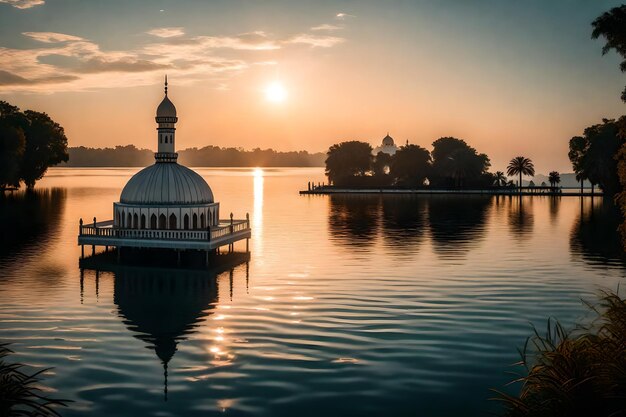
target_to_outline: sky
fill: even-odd
[[[362,140],[377,146],[388,132],[399,145],[407,141],[431,149],[432,142],[441,136],[456,136],[490,156],[493,170],[505,170],[507,162],[516,155],[531,157],[539,174],[553,170],[572,172],[567,156],[568,140],[588,126],[626,113],[626,105],[619,100],[626,78],[619,70],[619,58],[612,52],[602,57],[602,40],[591,40],[591,22],[604,11],[619,5],[622,1],[584,0],[520,1],[488,0],[289,1],[53,0],[0,0],[0,98],[24,109],[43,110],[64,127],[71,146],[109,147],[131,144],[141,148],[156,149],[155,110],[163,95],[163,77],[169,75],[169,96],[178,109],[177,142],[178,149],[211,145],[286,150],[326,151],[330,145],[346,140]]]

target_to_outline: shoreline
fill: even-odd
[[[603,192],[579,191],[544,192],[532,191],[523,191],[520,193],[517,189],[507,190],[473,189],[457,190],[435,189],[387,189],[383,188],[373,189],[345,188],[327,188],[323,187],[318,189],[306,190],[299,191],[299,195],[320,195],[343,194],[373,194],[410,195],[480,195],[525,196],[541,196],[564,197],[603,197]]]

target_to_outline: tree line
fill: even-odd
[[[488,171],[491,165],[489,157],[470,146],[464,140],[452,137],[442,137],[432,142],[432,152],[415,144],[407,144],[399,148],[393,156],[380,151],[377,155],[372,155],[372,148],[368,143],[357,141],[347,141],[331,146],[327,154],[326,165],[326,173],[331,184],[344,187],[380,187],[384,186],[407,187],[466,188],[512,187],[514,183],[508,180],[504,173],[500,171],[493,173]],[[522,184],[522,175],[534,176],[534,167],[530,159],[523,157],[517,157],[510,161],[507,171],[508,175],[520,175],[519,184]],[[561,180],[557,172],[552,178],[553,187]]]
[[[4,101],[0,101],[0,189],[11,187],[19,187],[22,181],[30,189],[34,187],[37,180],[41,179],[49,167],[68,160],[67,141],[63,128],[45,113],[28,110],[22,112],[19,108]]]
[[[215,146],[207,146],[200,148],[187,148],[179,151],[179,162],[189,166],[204,167],[308,167],[323,166],[324,153],[310,153],[303,151],[282,152],[271,149],[259,149],[245,150],[241,148],[226,148]],[[77,167],[123,167],[146,166],[154,162],[154,152],[147,149],[140,149],[132,145],[128,145],[111,148],[100,148],[76,147],[69,148],[70,159],[66,166]]]

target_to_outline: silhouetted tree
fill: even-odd
[[[592,24],[593,29],[591,38],[596,39],[602,36],[605,38],[606,42],[602,49],[602,53],[605,54],[614,49],[623,59],[620,66],[622,72],[626,72],[626,5],[617,6],[597,17]],[[622,100],[626,103],[626,87],[621,96]]]
[[[504,172],[500,171],[497,171],[494,176],[494,180],[493,185],[500,187],[502,187],[506,186],[507,181],[507,177],[505,176]]]
[[[348,141],[332,145],[327,153],[326,166],[326,174],[332,183],[356,176],[364,176],[367,172],[371,170],[372,160],[372,148],[368,143],[356,141]]]
[[[419,186],[423,185],[430,172],[431,164],[431,157],[429,151],[417,145],[412,144],[408,144],[399,148],[393,157],[391,168],[391,174],[396,180],[398,184],[410,186]]]
[[[581,182],[581,192],[582,194],[584,180],[587,179],[586,176],[584,166],[584,156],[588,143],[585,137],[579,136],[575,136],[570,139],[569,144],[569,149],[568,156],[572,164],[574,171],[576,175],[576,179]]]
[[[519,175],[519,188],[521,194],[522,182],[522,176],[525,175],[530,176],[534,176],[535,172],[533,162],[528,158],[519,156],[512,159],[509,164],[507,168],[507,175],[512,176]]]
[[[25,141],[24,132],[20,129],[9,125],[8,123],[0,121],[0,188],[11,186],[18,187],[20,180],[20,168],[19,164],[24,152]]]
[[[61,162],[66,162],[69,158],[67,151],[67,139],[65,135],[64,130],[59,124],[55,122],[45,113],[26,110],[24,113],[30,122],[25,129],[26,143],[20,169],[21,173],[20,176],[28,188],[34,187],[36,181],[42,178],[48,168]]]
[[[467,185],[469,181],[479,182],[482,175],[486,173],[490,165],[489,158],[484,154],[479,154],[463,140],[451,137],[444,137],[433,142],[432,161],[432,183],[441,186],[460,186]]]
[[[617,172],[617,165],[616,156],[620,148],[625,141],[620,135],[619,123],[612,119],[603,119],[603,123],[594,125],[585,129],[583,136],[573,137],[570,141],[570,150],[568,154],[578,178],[587,179],[593,184],[599,184],[606,196],[612,196],[619,191],[620,187]]]
[[[21,158],[17,159],[19,167],[19,179],[24,181],[28,188],[34,187],[35,182],[43,176],[49,167],[68,160],[67,141],[63,128],[46,114],[29,110],[22,112],[16,107],[6,102],[0,102],[0,123],[3,127],[7,141],[6,149],[12,149],[14,154],[21,154]],[[24,139],[23,151],[20,151],[20,134]],[[15,145],[10,145],[11,141]]]
[[[392,161],[392,156],[384,152],[380,151],[375,157],[373,164],[373,169],[374,175],[379,176],[385,176],[389,174]]]
[[[554,188],[561,182],[560,173],[556,171],[553,171],[549,173],[548,177],[548,181],[549,181],[552,188]]]

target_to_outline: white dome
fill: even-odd
[[[383,138],[382,142],[382,146],[394,146],[394,142],[393,138],[388,135],[390,134],[388,134]]]
[[[157,109],[156,116],[157,118],[164,117],[176,117],[176,109],[173,103],[169,99],[167,94],[159,105]]]
[[[176,163],[156,163],[140,171],[130,179],[122,191],[119,202],[126,204],[162,205],[210,204],[214,202],[212,190],[204,179],[198,174],[192,170]]]

